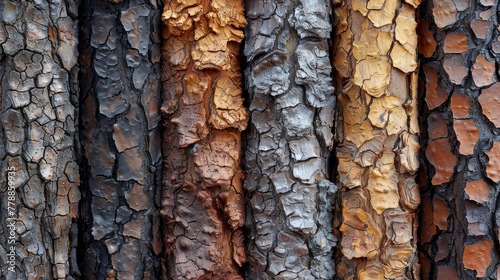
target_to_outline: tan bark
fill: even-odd
[[[417,106],[416,48],[417,44],[415,10],[420,1],[398,1],[394,0],[376,1],[347,1],[335,1],[335,14],[338,20],[333,53],[337,79],[337,92],[340,114],[337,129],[338,184],[342,189],[340,197],[341,211],[339,215],[340,251],[337,261],[337,276],[343,279],[418,279],[418,267],[416,255],[416,227],[415,210],[420,202],[419,191],[415,181],[415,173],[419,165],[417,153],[419,149],[418,139]]]
[[[424,96],[422,117],[425,130],[423,143],[426,159],[425,169],[422,173],[422,197],[420,237],[420,260],[422,267],[422,279],[498,279],[500,271],[498,236],[500,221],[498,193],[500,162],[500,146],[498,114],[499,110],[498,94],[500,86],[496,69],[500,60],[500,47],[497,17],[498,4],[493,1],[434,1],[425,1],[422,10],[421,34],[427,34],[420,41],[422,58],[421,87]]]
[[[162,213],[165,224],[164,231],[166,254],[163,264],[164,277],[168,279],[241,279],[240,268],[246,261],[242,228],[244,220],[243,174],[240,167],[241,149],[241,131],[246,128],[248,114],[243,106],[241,78],[238,56],[244,28],[246,23],[242,1],[222,0],[196,0],[190,1],[170,0],[165,2],[162,18],[164,25],[162,57],[163,61],[162,79],[163,91],[164,136],[163,149],[165,154],[162,202]]]
[[[78,87],[76,80],[78,68],[77,61],[77,31],[76,20],[78,1],[15,1],[1,0],[0,5],[0,119],[0,247],[1,257],[0,279],[76,279],[79,275],[76,259],[78,205],[80,197],[78,187],[80,178],[76,157],[77,119],[76,115]],[[13,262],[5,262],[13,255]]]
[[[161,159],[161,147],[159,127],[160,115],[160,1],[140,0],[110,1],[84,0],[81,7],[80,61],[82,70],[80,75],[82,123],[81,138],[84,162],[81,168],[84,176],[82,184],[83,196],[81,207],[82,227],[80,253],[83,279],[158,279],[160,264],[159,254],[162,250],[160,231],[159,194]]]

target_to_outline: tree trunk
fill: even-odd
[[[191,1],[188,6],[183,0],[170,0],[165,2],[162,18],[164,22],[163,67],[162,71],[164,128],[163,139],[164,162],[162,204],[162,213],[165,224],[163,233],[166,246],[166,254],[163,263],[164,279],[241,279],[240,268],[246,261],[242,227],[244,222],[243,174],[241,170],[241,131],[246,128],[248,115],[243,105],[240,68],[238,56],[243,35],[242,29],[246,24],[242,2],[230,0],[205,0]]]
[[[160,67],[160,18],[159,3],[155,1],[138,0],[114,1],[88,0],[83,2],[80,10],[82,18],[80,48],[81,75],[80,80],[82,91],[81,97],[82,123],[81,140],[84,152],[83,179],[83,200],[81,211],[83,232],[80,247],[83,279],[159,279],[159,254],[162,249],[159,220],[159,190],[161,159],[161,146],[159,129],[160,111],[159,73]]]
[[[426,129],[423,135],[426,167],[423,174],[420,238],[420,260],[422,267],[422,279],[500,279],[498,228],[500,224],[499,200],[500,164],[500,126],[498,92],[500,88],[496,66],[500,59],[500,48],[497,13],[499,3],[492,1],[447,1],[427,1],[422,9],[420,50],[422,55],[421,89],[424,94],[422,101],[422,112],[423,125]]]
[[[0,149],[0,190],[2,194],[0,202],[0,250],[2,257],[0,275],[1,279],[73,279],[79,276],[76,258],[78,203],[80,198],[78,166],[76,162],[76,114],[78,85],[76,81],[77,65],[77,34],[76,29],[77,1],[15,1],[1,0],[0,5],[0,91],[1,116]]]
[[[415,10],[420,1],[357,1],[335,1],[335,14],[338,20],[334,48],[337,83],[339,119],[336,127],[338,171],[338,183],[341,190],[338,224],[341,238],[337,275],[341,279],[418,279],[418,264],[416,254],[416,227],[415,210],[419,203],[419,189],[415,182],[415,173],[418,167],[418,142],[417,101],[416,50],[417,44]]]
[[[248,66],[245,73],[250,101],[251,123],[247,136],[246,159],[247,177],[244,185],[248,192],[247,209],[248,245],[249,265],[246,275],[248,279],[332,279],[334,274],[333,249],[337,241],[332,233],[332,217],[334,197],[336,186],[328,180],[330,173],[328,163],[329,151],[332,146],[333,111],[335,99],[332,86],[328,39],[333,29],[330,22],[331,10],[329,2],[305,0],[291,1],[249,1],[246,6],[249,23],[247,30],[245,50]]]

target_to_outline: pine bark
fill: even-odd
[[[162,56],[162,111],[164,118],[163,146],[164,160],[162,204],[163,231],[166,248],[163,261],[163,279],[241,279],[241,267],[246,261],[243,233],[244,217],[243,174],[241,170],[241,131],[247,127],[248,114],[243,105],[241,76],[239,62],[240,45],[246,23],[242,1],[226,0],[196,0],[192,1],[168,0],[165,4],[162,16],[164,24]]]
[[[329,157],[332,144],[332,133],[335,99],[332,86],[329,41],[332,29],[330,3],[326,1],[294,0],[279,1],[246,1],[246,12],[249,23],[245,36],[245,54],[248,66],[245,72],[250,102],[251,119],[247,137],[245,161],[247,175],[245,185],[247,192],[247,221],[248,237],[247,246],[249,262],[246,273],[246,279],[332,279],[335,271],[333,252],[336,240],[332,232],[333,205],[335,197],[336,187],[330,180]]]
[[[160,114],[160,3],[156,1],[136,0],[115,1],[85,0],[81,6],[80,56],[81,70],[80,78],[81,92],[81,143],[83,147],[82,181],[83,199],[81,206],[81,221],[80,259],[83,279],[158,279],[160,264],[159,255],[163,248],[160,233],[159,202],[161,159],[161,145],[159,128]]]
[[[340,194],[337,226],[340,234],[340,249],[337,258],[337,278],[342,279],[419,279],[416,239],[417,222],[415,212],[420,200],[418,187],[415,181],[415,175],[418,167],[419,133],[417,109],[417,72],[416,51],[417,43],[415,11],[420,1],[399,1],[395,0],[375,1],[347,1],[335,1],[335,15],[338,20],[333,51],[339,114],[336,130],[336,146],[338,181]]]
[[[0,142],[0,222],[0,243],[1,261],[0,278],[5,279],[76,279],[79,275],[76,259],[78,205],[80,194],[78,189],[79,177],[75,143],[77,129],[78,85],[76,80],[77,66],[77,1],[15,1],[1,0],[0,5],[0,99],[1,109]],[[6,262],[12,250],[15,254],[15,262]]]
[[[500,157],[499,78],[497,70],[500,60],[500,52],[498,12],[499,4],[495,1],[447,1],[426,1],[422,8],[420,51],[421,57],[422,124],[425,128],[423,147],[425,154],[425,169],[422,173],[422,204],[420,214],[420,260],[422,267],[422,279],[500,279],[499,237],[500,215],[499,207]]]

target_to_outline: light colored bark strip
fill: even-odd
[[[246,275],[247,279],[332,279],[335,272],[333,253],[336,240],[332,232],[332,216],[336,187],[329,179],[328,159],[333,137],[332,131],[335,100],[332,83],[328,39],[332,30],[331,19],[331,8],[329,2],[307,0],[287,1],[246,1],[248,24],[246,31],[245,52],[248,64],[245,74],[250,98],[251,124],[249,129],[245,160],[247,175],[245,187],[248,192],[247,208],[248,246],[249,263]]]
[[[83,147],[84,163],[82,167],[84,196],[81,211],[83,222],[80,254],[83,279],[158,279],[160,264],[159,255],[162,250],[159,214],[159,190],[161,166],[161,146],[159,129],[160,113],[160,1],[138,0],[115,1],[85,0],[81,7],[81,27],[80,58],[82,71],[80,76],[82,123],[81,143]]]
[[[419,190],[415,182],[415,173],[419,165],[418,156],[419,145],[418,141],[419,129],[417,119],[417,71],[416,52],[417,43],[415,11],[419,1],[400,1],[394,0],[376,1],[335,1],[335,15],[338,20],[333,53],[337,84],[338,108],[341,112],[336,133],[339,142],[336,148],[338,164],[338,183],[341,190],[341,217],[339,221],[341,255],[338,259],[337,276],[343,279],[418,279],[418,262],[416,256],[416,224],[415,211],[420,201]]]
[[[0,240],[1,264],[0,279],[75,279],[80,275],[77,267],[76,258],[78,203],[80,198],[79,185],[79,170],[76,161],[75,139],[77,135],[77,101],[78,85],[76,80],[78,68],[77,61],[77,17],[78,1],[15,1],[1,0],[0,5],[0,99],[1,106],[0,147]],[[10,271],[11,263],[5,262],[11,246],[15,247],[15,263],[14,272]],[[15,220],[14,236],[15,244],[9,242],[12,228],[5,226]],[[15,190],[14,200],[10,200],[9,183],[13,183]],[[7,176],[7,169],[12,171],[11,178]]]
[[[169,0],[164,3],[162,18],[164,24],[162,58],[163,56],[162,80],[164,125],[163,150],[165,155],[164,162],[162,208],[166,254],[163,263],[164,279],[241,279],[241,267],[246,261],[243,231],[245,212],[243,189],[243,174],[241,170],[241,131],[246,129],[248,114],[243,105],[241,76],[239,62],[240,44],[246,23],[242,1],[224,0],[197,0],[191,1]]]

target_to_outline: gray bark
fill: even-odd
[[[328,161],[332,144],[332,131],[335,100],[332,83],[328,40],[332,27],[330,20],[331,9],[328,1],[287,1],[246,1],[246,11],[249,24],[246,30],[245,50],[248,66],[245,73],[250,99],[251,123],[248,130],[245,160],[247,175],[245,182],[247,193],[248,260],[249,264],[246,273],[247,279],[332,279],[334,274],[333,249],[337,241],[332,233],[332,216],[336,187],[330,180]]]
[[[80,180],[75,148],[78,85],[76,79],[77,67],[77,15],[78,1],[15,1],[1,0],[0,5],[0,99],[1,109],[0,144],[0,249],[1,260],[0,279],[75,279],[80,275],[76,263],[76,257],[78,204],[80,197],[78,186]],[[13,271],[8,270],[13,263],[6,262],[12,245],[15,249],[15,265]],[[11,222],[16,226],[8,227]],[[13,245],[9,240],[16,240]]]
[[[159,74],[160,62],[160,2],[136,0],[124,1],[111,1],[90,0],[82,2],[81,11],[82,20],[81,25],[80,59],[82,71],[80,76],[82,122],[81,141],[83,148],[84,164],[82,168],[83,201],[81,206],[82,236],[80,251],[83,279],[157,279],[159,275],[159,254],[162,249],[159,219],[159,188],[161,165],[161,147],[158,123],[160,119]]]

